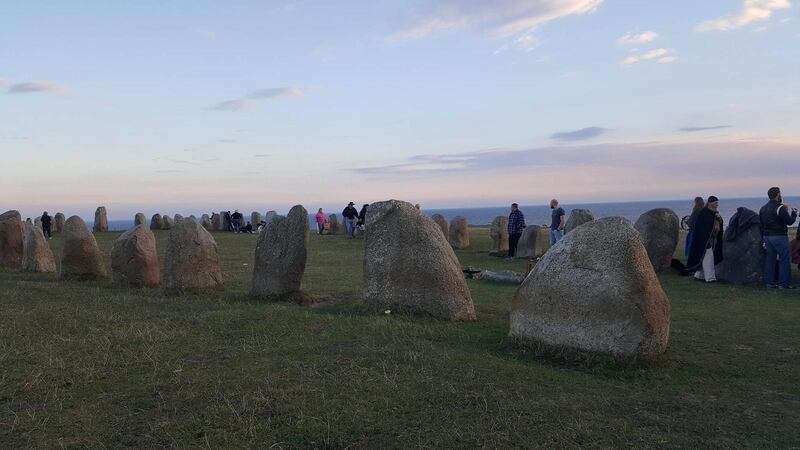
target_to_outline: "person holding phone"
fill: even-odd
[[[767,255],[765,266],[764,280],[767,288],[794,289],[791,283],[791,262],[792,258],[791,249],[788,237],[788,226],[793,225],[797,217],[797,209],[784,204],[781,192],[779,187],[773,187],[768,190],[769,201],[761,209],[759,213],[762,234]],[[778,273],[776,279],[776,260],[778,268]]]

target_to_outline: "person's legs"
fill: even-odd
[[[324,224],[320,223],[318,223],[318,231],[319,235],[323,235],[324,228]]]
[[[551,246],[556,244],[561,238],[561,234],[560,230],[558,230],[550,229],[550,240]]]
[[[716,281],[715,273],[714,254],[714,249],[708,248],[705,253],[702,264],[702,269],[705,281],[708,282]]]
[[[354,230],[353,231],[354,224],[353,220],[345,217],[346,234],[348,238],[353,238],[353,234]]]
[[[692,238],[693,234],[691,230],[687,233],[687,236],[685,242],[684,254],[688,259],[690,249],[691,247]]]
[[[515,257],[517,245],[519,240],[521,236],[521,233],[515,233],[509,235],[509,246],[508,257],[511,258]]]
[[[44,236],[50,238],[52,237],[49,225],[43,225],[43,232]]]
[[[773,246],[772,236],[765,236],[764,241],[766,252],[765,266],[764,281],[768,287],[774,286],[775,278],[775,264],[777,257],[777,249]]]

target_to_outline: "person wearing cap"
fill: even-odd
[[[354,236],[355,220],[359,217],[358,212],[354,207],[354,202],[350,201],[348,205],[342,212],[342,216],[344,217],[344,221],[345,225],[347,238],[352,239]]]
[[[790,283],[791,279],[791,265],[792,255],[788,235],[788,226],[793,225],[797,217],[797,210],[784,203],[780,188],[773,187],[768,190],[769,201],[760,209],[759,215],[764,246],[766,250],[766,260],[764,278],[767,288],[795,289]],[[776,260],[779,270],[776,278]]]
[[[723,260],[723,220],[718,212],[719,200],[716,196],[709,196],[705,207],[698,214],[692,230],[693,237],[684,274],[689,275],[694,274],[695,279],[709,283],[716,282],[715,266]]]
[[[515,257],[517,246],[522,233],[526,226],[524,215],[519,209],[517,203],[512,203],[511,207],[511,211],[508,218],[508,226],[507,226],[509,237],[509,242],[508,259],[511,260]]]

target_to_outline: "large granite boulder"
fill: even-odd
[[[579,226],[591,221],[595,220],[592,212],[588,209],[572,209],[570,214],[565,224],[564,231],[566,234],[573,230]]]
[[[450,320],[475,320],[475,311],[466,281],[454,252],[443,236],[438,225],[409,203],[394,200],[370,204],[367,211],[365,242],[363,299],[366,306],[375,309],[392,309],[427,314],[438,318]]]
[[[66,219],[64,214],[60,212],[59,212],[55,214],[52,225],[52,230],[50,231],[60,233],[63,229],[64,224]]]
[[[259,236],[256,245],[251,294],[255,296],[265,298],[282,296],[299,291],[306,264],[309,227],[308,213],[303,206],[298,205],[292,208],[286,217],[277,217],[271,220]]]
[[[639,217],[634,226],[640,234],[649,258],[656,273],[669,269],[679,240],[680,220],[675,212],[668,208],[656,208],[646,212]]]
[[[533,225],[528,225],[523,231],[519,241],[517,251],[515,256],[518,258],[529,258],[533,259],[541,257],[547,252],[550,247],[549,231],[548,227]]]
[[[328,216],[329,228],[329,234],[335,235],[338,234],[345,234],[345,228],[344,224],[339,221],[337,214],[331,214]],[[269,220],[269,215],[268,218]]]
[[[42,273],[54,273],[56,270],[56,265],[53,253],[46,238],[40,228],[34,226],[26,228],[24,244],[24,251],[22,263],[22,269],[27,272]]]
[[[153,230],[159,230],[163,229],[163,222],[162,217],[160,214],[156,213],[151,218],[150,225],[150,229]]]
[[[504,216],[497,216],[493,221],[490,228],[490,236],[492,240],[492,247],[489,252],[489,255],[496,256],[500,255],[501,256],[507,254],[509,249],[508,217]]]
[[[253,211],[250,218],[250,222],[255,230],[263,219],[261,213],[259,212]]]
[[[737,284],[766,284],[764,277],[764,270],[766,262],[766,253],[763,247],[758,213],[741,206],[731,219],[731,225],[735,221],[741,221],[737,229],[728,225],[723,235],[723,261],[716,268],[716,275],[718,279]]]
[[[108,225],[107,212],[105,206],[101,206],[96,209],[94,222],[93,227],[93,232],[108,232]]]
[[[21,267],[24,251],[24,244],[23,225],[20,213],[15,210],[10,210],[0,215],[0,266],[12,268],[16,269]]]
[[[63,233],[64,240],[61,263],[60,277],[66,279],[90,280],[107,278],[108,274],[105,263],[94,236],[84,221],[79,216],[72,216],[65,221]]]
[[[143,224],[139,224],[122,234],[114,243],[111,250],[111,263],[113,280],[117,285],[137,287],[157,287],[160,282],[160,275],[159,262],[156,247],[156,240],[152,231]]]
[[[464,249],[469,247],[470,243],[470,234],[467,221],[463,216],[456,216],[451,220],[449,228],[449,242],[452,247],[456,249]]]
[[[147,223],[146,216],[142,213],[140,212],[135,214],[134,221],[134,226],[141,225],[147,225]]]
[[[167,241],[162,274],[162,280],[164,291],[170,294],[178,294],[187,292],[198,293],[222,291],[224,287],[217,245],[212,235],[196,222],[188,220],[182,220],[173,225]]]
[[[200,221],[201,226],[202,226],[207,230],[213,230],[213,228],[211,220],[208,214],[202,214]]]
[[[449,225],[446,219],[440,214],[435,214],[430,217],[440,228],[445,239],[449,242]]]
[[[651,265],[640,236],[628,220],[620,217],[609,217],[587,223],[567,235],[544,255],[515,294],[512,304],[510,335],[530,344],[558,349],[567,348],[626,357],[649,357],[663,353],[667,346],[670,327],[670,304]]]
[[[173,228],[174,224],[173,220],[168,215],[164,214],[163,216],[162,214],[162,230],[170,230]]]

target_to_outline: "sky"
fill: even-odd
[[[567,203],[689,198],[709,192],[728,197],[761,197],[774,184],[790,195],[800,194],[800,4],[797,0],[567,0],[200,1],[72,2],[30,0],[0,2],[0,210],[17,209],[30,217],[44,209],[90,216],[97,205],[107,205],[110,218],[129,218],[135,211],[190,214],[236,208],[245,211],[287,210],[294,204],[338,210],[351,199],[357,204],[395,198],[433,208],[545,203],[554,196]]]

